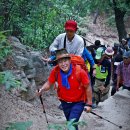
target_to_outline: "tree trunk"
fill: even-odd
[[[121,42],[122,38],[126,38],[127,34],[125,27],[124,21],[124,17],[126,13],[126,11],[124,11],[117,7],[116,0],[113,0],[114,9],[115,15],[115,20],[118,33],[119,38],[119,42]]]
[[[94,17],[93,24],[96,24],[96,21],[99,15],[99,10],[97,9]]]
[[[3,23],[3,30],[7,30],[9,25],[9,15],[8,2],[9,1],[5,0],[3,2],[3,18],[4,16]]]

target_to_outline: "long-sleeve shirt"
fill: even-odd
[[[69,54],[73,54],[77,55],[82,56],[85,62],[86,62],[87,59],[88,61],[89,62],[91,67],[93,67],[95,63],[93,58],[92,56],[87,49],[84,49],[84,42],[83,38],[76,34],[75,35],[72,41],[70,42],[66,36],[66,49]],[[63,33],[59,35],[55,38],[55,39],[53,43],[51,44],[49,48],[50,52],[52,51],[56,51],[55,50],[64,48],[64,42],[66,34],[67,33]],[[84,52],[85,50],[85,54]]]
[[[82,56],[82,55],[84,48],[84,41],[83,40],[79,35],[75,34],[73,39],[71,40],[73,41],[69,41],[67,37],[66,38],[66,49],[68,52],[68,53],[77,55]],[[64,39],[66,35],[66,33],[61,33],[63,34],[58,35],[55,39],[53,43],[51,44],[49,48],[50,52],[52,51],[56,51],[55,50],[64,48]]]
[[[116,72],[117,75],[122,77],[123,83],[124,86],[129,87],[130,87],[130,64],[126,66],[124,63],[125,62],[121,62],[117,67]]]

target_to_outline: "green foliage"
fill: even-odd
[[[11,123],[7,124],[10,126],[6,127],[6,130],[26,130],[32,125],[32,121],[27,121],[29,122],[21,122]]]
[[[18,88],[24,91],[27,91],[26,88],[23,87],[20,81],[16,80],[16,79],[10,71],[3,71],[5,72],[0,72],[0,84],[6,85],[5,86],[7,91],[8,90],[9,91],[13,88]]]
[[[71,119],[73,120],[67,121],[65,125],[63,124],[59,124],[49,125],[49,130],[67,130],[65,129],[70,130],[76,130],[74,126],[76,125],[81,126],[83,126],[81,127],[88,125],[83,121],[75,122],[75,119]]]
[[[14,35],[18,37],[26,44],[36,49],[42,49],[48,47],[52,42],[56,36],[60,33],[64,31],[64,24],[66,20],[71,19],[78,20],[80,15],[81,16],[86,16],[87,9],[86,5],[87,1],[79,0],[32,0],[27,0],[29,1],[21,0],[12,0],[14,1],[8,0],[3,0],[0,2],[1,10],[0,24],[0,28],[1,30],[5,30],[9,29],[12,30],[12,35]]]
[[[38,49],[42,49],[48,47],[52,42],[56,36],[60,33],[64,31],[64,27],[63,26],[66,20],[71,19],[77,20],[78,23],[79,21],[79,16],[82,17],[86,16],[88,13],[92,13],[99,9],[100,14],[101,12],[106,13],[109,18],[110,16],[114,14],[113,9],[113,0],[60,0],[1,0],[0,3],[0,8],[1,6],[0,12],[1,16],[0,17],[0,30],[12,30],[12,35],[16,36],[21,39],[21,41],[33,48]],[[128,0],[123,1],[121,0],[115,0],[117,5],[115,6],[121,10],[128,12],[130,12],[130,1]],[[111,22],[114,20],[110,18]]]
[[[5,32],[0,32],[0,61],[4,60],[11,52],[11,47],[8,42],[5,35],[3,33]]]

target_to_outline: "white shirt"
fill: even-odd
[[[66,49],[68,53],[82,56],[82,55],[84,48],[84,44],[83,37],[82,39],[79,35],[75,34],[74,39],[73,37],[72,41],[69,41],[67,37],[66,38]],[[50,46],[49,49],[51,51],[53,51],[64,48],[64,40],[66,33],[61,33],[63,34],[58,35]]]

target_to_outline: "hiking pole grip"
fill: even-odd
[[[48,121],[46,113],[44,106],[43,99],[42,101],[42,96],[40,94],[39,98],[43,108],[43,113],[45,114],[45,118],[48,125]],[[39,88],[38,91],[39,93]]]
[[[43,99],[42,101],[42,96],[40,94],[39,98],[41,103],[43,107],[43,113],[46,113],[44,108]],[[39,93],[39,88],[38,91]]]

